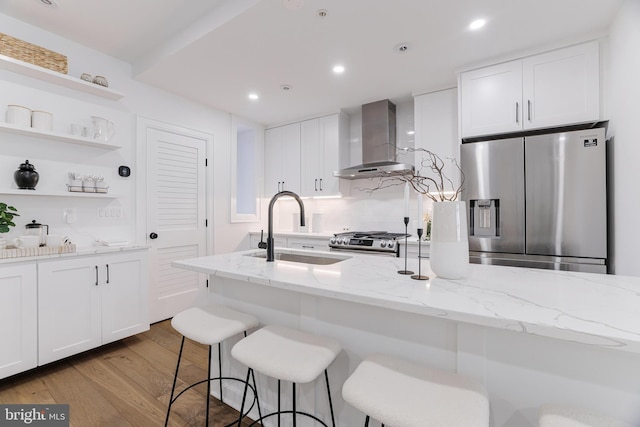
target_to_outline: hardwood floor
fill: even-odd
[[[164,425],[166,413],[181,337],[171,326],[169,320],[152,325],[150,331],[0,381],[0,404],[43,404],[66,403],[70,404],[70,426],[77,427],[140,427]],[[204,426],[206,383],[197,386],[188,391],[173,404],[169,426]],[[187,340],[181,365],[177,388],[178,392],[186,386],[206,377],[207,347]],[[210,396],[210,426],[222,427],[237,419],[238,412]],[[248,426],[251,422],[245,419],[242,426]]]

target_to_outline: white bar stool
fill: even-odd
[[[242,378],[222,377],[221,343],[225,340],[240,333],[247,335],[246,331],[259,325],[258,320],[254,316],[237,311],[221,305],[213,304],[202,307],[194,307],[181,312],[173,317],[171,323],[172,327],[182,335],[182,339],[165,422],[165,427],[168,425],[172,405],[182,394],[193,387],[207,381],[207,388],[205,426],[209,426],[210,391],[211,381],[218,380],[220,385],[220,401],[224,403],[222,393],[222,380],[231,380],[243,382]],[[187,339],[209,346],[208,357],[207,378],[190,385],[174,397],[176,384],[185,341]],[[218,364],[220,376],[215,378],[211,378],[211,370],[212,348],[213,344],[218,344]],[[260,414],[259,402],[257,402],[255,376],[253,380],[254,401],[258,403],[258,410]],[[244,416],[241,410],[240,419]]]
[[[555,404],[543,404],[539,410],[539,427],[632,427],[628,424],[590,410],[572,406]]]
[[[335,421],[327,371],[328,367],[333,361],[341,350],[340,344],[334,339],[304,332],[299,330],[277,325],[269,325],[255,332],[238,342],[232,349],[232,356],[238,361],[249,367],[241,411],[243,412],[249,376],[254,370],[278,380],[278,404],[277,411],[263,416],[254,422],[252,426],[271,416],[278,415],[278,427],[280,424],[281,414],[293,414],[292,426],[296,426],[297,415],[302,415],[313,419],[327,427],[327,424],[312,414],[296,411],[296,384],[312,382],[324,371],[332,423],[335,427]],[[288,381],[293,383],[292,410],[281,411],[280,381]]]
[[[436,426],[459,427],[489,427],[489,402],[486,391],[482,385],[475,381],[458,374],[428,368],[424,366],[382,354],[374,354],[362,361],[350,377],[345,381],[342,391],[343,399],[365,414],[365,427],[369,424],[370,417],[388,425],[396,427],[425,427]]]

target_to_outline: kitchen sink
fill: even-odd
[[[352,258],[347,256],[334,256],[296,253],[280,252],[274,254],[275,260],[318,265],[330,265]],[[255,252],[257,253],[245,254],[249,256],[266,259],[266,252]]]

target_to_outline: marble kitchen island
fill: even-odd
[[[587,406],[621,418],[634,425],[640,425],[640,278],[493,266],[472,265],[469,276],[460,280],[445,280],[433,276],[425,259],[422,265],[423,273],[433,278],[421,282],[396,273],[404,267],[404,259],[382,256],[324,253],[349,258],[331,265],[316,265],[283,261],[267,263],[264,258],[249,256],[261,251],[253,250],[175,262],[173,266],[209,274],[210,299],[255,314],[264,324],[279,323],[334,337],[340,341],[344,350],[329,370],[340,426],[361,425],[362,416],[342,401],[339,391],[342,383],[364,357],[375,351],[386,352],[428,365],[469,375],[485,383],[491,400],[492,426],[526,427],[536,425],[537,408],[541,403],[554,402]],[[326,400],[323,383],[301,387],[299,396],[300,404],[325,416]],[[266,407],[275,403],[275,384],[263,378],[260,384]],[[242,376],[244,370],[227,357],[223,372]],[[235,385],[229,388],[232,402],[239,399]],[[409,260],[409,268],[417,272],[417,260]]]

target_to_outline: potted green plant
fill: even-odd
[[[0,233],[7,233],[10,229],[10,228],[15,226],[13,219],[14,217],[19,216],[17,209],[15,207],[7,205],[6,203],[0,202]],[[6,246],[6,239],[0,236],[0,250]]]

